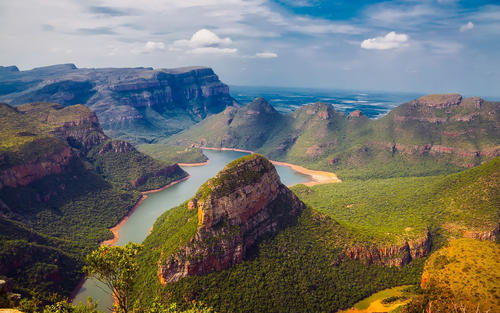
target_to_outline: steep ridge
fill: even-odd
[[[20,71],[13,68],[6,68],[0,72],[0,84],[4,86],[0,91],[0,100],[15,105],[30,102],[48,101],[64,105],[84,104],[95,111],[104,129],[113,136],[140,142],[149,142],[154,138],[174,133],[194,124],[209,115],[223,111],[228,106],[233,105],[234,100],[230,97],[228,86],[220,82],[213,70],[205,67],[191,67],[172,69],[130,68],[78,69],[73,63],[33,69],[28,71]]]
[[[248,109],[244,107],[232,109],[217,115],[165,140],[164,143],[186,146],[220,146],[254,150],[273,159],[301,164],[316,169],[332,171],[346,178],[366,178],[433,175],[452,172],[477,165],[500,154],[500,143],[498,135],[500,128],[500,103],[487,101],[477,97],[465,98],[456,94],[448,95],[429,95],[401,105],[385,116],[376,120],[370,120],[359,111],[347,116],[334,110],[330,104],[318,103],[304,106],[289,114],[273,116],[273,123],[265,122],[269,118],[265,110],[253,115],[244,114]],[[253,135],[251,129],[259,129],[262,124],[264,136]],[[234,125],[237,115],[245,127],[240,129]],[[265,100],[257,99],[250,107]]]
[[[0,239],[0,275],[5,275],[13,279],[15,290],[27,295],[31,289],[38,289],[44,297],[53,292],[68,295],[80,279],[83,256],[112,235],[107,228],[111,227],[127,214],[140,197],[139,190],[156,189],[187,175],[177,164],[171,165],[159,162],[139,152],[127,142],[110,140],[103,132],[96,116],[90,109],[82,105],[65,107],[52,103],[32,103],[15,108],[0,103],[0,222],[4,225]]]
[[[242,262],[250,248],[262,239],[276,234],[279,230],[293,222],[304,208],[304,204],[282,184],[275,169],[269,161],[260,155],[251,155],[229,164],[213,178],[206,182],[199,190],[193,199],[188,202],[187,209],[197,211],[198,221],[198,227],[195,235],[190,239],[188,244],[179,248],[179,251],[171,255],[163,254],[158,263],[158,276],[162,284],[176,281],[187,276],[208,274],[213,271],[219,271]]]

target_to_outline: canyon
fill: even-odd
[[[205,67],[190,67],[170,69],[136,68],[117,68],[79,69],[73,64],[62,64],[20,71],[15,67],[3,68],[0,72],[0,100],[15,106],[25,103],[42,101],[57,103],[65,106],[83,103],[95,112],[104,130],[113,137],[125,139],[138,143],[149,142],[155,138],[170,135],[188,127],[210,115],[221,112],[227,107],[233,105],[234,101],[229,94],[229,87],[221,82],[212,69]]]

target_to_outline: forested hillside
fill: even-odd
[[[68,296],[82,276],[83,257],[98,246],[99,242],[113,237],[109,229],[130,211],[141,196],[139,191],[162,187],[172,181],[183,177],[187,174],[176,165],[159,162],[139,152],[126,142],[110,140],[103,132],[94,113],[83,105],[64,107],[50,103],[34,103],[20,106],[17,110],[5,104],[0,104],[0,221],[2,225],[0,236],[0,275],[13,280],[15,290],[25,294],[32,290],[38,290],[44,298],[54,291]]]

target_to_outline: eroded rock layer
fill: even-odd
[[[158,263],[158,276],[161,283],[175,282],[183,277],[194,275],[200,275],[224,269],[243,261],[248,250],[259,241],[266,237],[275,235],[280,229],[294,223],[297,217],[305,206],[286,186],[282,184],[274,166],[266,159],[259,155],[251,155],[231,163],[221,172],[202,186],[196,195],[188,204],[187,210],[198,210],[198,229],[195,235],[188,244],[180,248],[177,253],[169,256],[163,255]]]

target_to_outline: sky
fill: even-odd
[[[52,64],[73,63],[80,67],[138,67],[171,68],[184,66],[199,65],[212,67],[222,81],[230,85],[276,86],[389,91],[404,91],[424,93],[458,92],[465,95],[500,97],[500,0],[419,0],[380,1],[354,0],[347,1],[327,0],[70,0],[0,0],[0,65],[16,65],[23,70]]]

